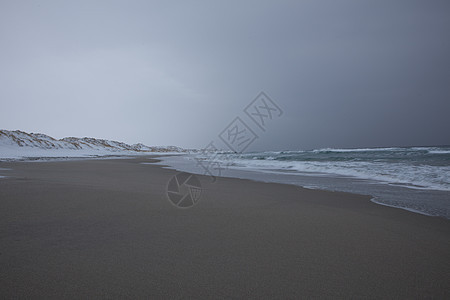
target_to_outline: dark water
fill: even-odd
[[[205,162],[214,162],[214,169],[210,170],[212,174],[224,176],[252,179],[271,182],[288,183],[310,188],[349,192],[361,194],[372,195],[375,202],[435,216],[450,218],[450,147],[413,147],[409,148],[336,149],[325,149],[306,151],[268,152],[237,154],[217,154],[205,156],[198,155],[164,158],[165,163],[179,170],[200,174],[204,174],[205,170],[199,166],[196,159],[200,158]]]

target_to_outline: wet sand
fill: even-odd
[[[298,298],[303,297],[340,298],[450,298],[450,220],[425,216],[372,203],[369,196],[310,190],[288,185],[264,183],[238,179],[220,178],[214,183],[209,177],[198,176],[203,189],[199,203],[190,209],[179,209],[170,204],[166,196],[167,182],[178,172],[155,165],[140,164],[149,158],[137,158],[47,162],[0,162],[0,168],[12,169],[0,173],[10,177],[0,179],[0,298],[138,298]]]

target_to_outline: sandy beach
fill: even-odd
[[[198,204],[188,209],[178,209],[168,201],[166,191],[168,182],[178,172],[142,162],[149,162],[148,156],[140,158],[37,162],[0,162],[1,174],[9,177],[0,179],[0,295],[2,299],[23,298],[190,298],[194,299],[207,298],[274,298],[295,299],[307,297],[334,298],[450,298],[450,221],[444,218],[430,217],[372,203],[369,196],[304,189],[293,185],[274,184],[220,177],[215,183],[207,176],[198,176],[202,187],[202,195]]]

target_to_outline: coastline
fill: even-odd
[[[196,206],[185,210],[177,209],[170,204],[166,195],[167,182],[178,172],[156,164],[141,164],[151,159],[157,163],[158,157],[140,157],[119,159],[92,159],[44,162],[0,162],[0,168],[9,169],[7,177],[0,180],[0,262],[2,266],[0,289],[3,298],[47,296],[51,298],[108,297],[149,297],[265,298],[270,297],[296,298],[300,297],[425,298],[449,298],[450,294],[448,285],[450,241],[450,221],[443,218],[426,216],[372,203],[369,196],[307,189],[292,185],[222,177],[213,183],[208,177],[198,175],[202,186],[202,197]]]
[[[211,164],[209,172],[218,176],[235,178],[255,180],[263,182],[268,182],[294,185],[310,189],[319,190],[343,192],[362,195],[372,195],[372,201],[377,204],[409,211],[429,216],[443,217],[450,220],[450,208],[449,203],[450,191],[418,188],[352,176],[344,176],[331,172],[327,173],[301,172],[295,170],[279,168],[273,169],[268,169],[251,167],[252,161],[242,162],[238,165],[232,160],[229,167],[226,161],[222,161],[222,165]],[[173,169],[200,175],[207,173],[205,169],[196,161],[194,157],[186,155],[181,155],[177,156],[161,156],[162,163]],[[246,166],[242,166],[246,163],[250,164]]]

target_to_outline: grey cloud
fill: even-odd
[[[168,144],[190,147],[202,147],[212,140],[263,89],[285,110],[284,116],[271,124],[250,150],[271,149],[276,150],[301,148],[449,144],[450,113],[450,42],[448,36],[450,25],[450,6],[447,1],[347,1],[178,1],[80,1],[3,1],[0,5],[0,102],[0,128],[43,132],[57,137],[70,136],[90,136],[122,140],[129,143]]]

